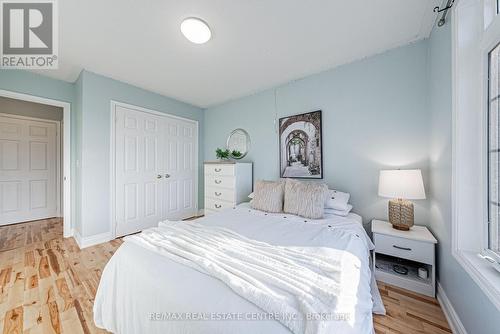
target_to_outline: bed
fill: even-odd
[[[194,333],[271,333],[276,334],[298,332],[290,329],[277,314],[265,310],[245,298],[226,282],[166,256],[133,240],[126,238],[104,269],[94,304],[94,321],[97,326],[115,333]],[[326,215],[324,219],[312,220],[288,214],[272,214],[252,209],[248,204],[242,204],[234,208],[196,220],[196,224],[210,228],[226,229],[251,240],[281,247],[300,247],[314,250],[318,254],[334,259],[342,266],[339,272],[340,292],[339,301],[345,300],[338,312],[346,317],[324,318],[322,314],[313,315],[309,320],[326,324],[329,332],[333,329],[337,333],[373,333],[372,312],[381,313],[385,312],[371,271],[369,251],[374,248],[362,225],[360,216],[352,213],[345,217]]]

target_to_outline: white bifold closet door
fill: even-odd
[[[0,116],[0,225],[43,219],[57,216],[57,183],[56,178],[57,168],[56,135],[57,127],[55,123]]]
[[[115,201],[116,237],[137,232],[150,227],[156,226],[159,222],[168,218],[175,219],[190,217],[196,214],[196,175],[197,171],[196,160],[198,138],[196,123],[177,118],[149,113],[117,105],[115,111]]]

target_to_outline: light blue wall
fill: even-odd
[[[455,260],[451,253],[451,206],[452,142],[452,78],[451,61],[452,57],[451,46],[451,24],[434,30],[429,41],[429,106],[431,113],[430,182],[431,203],[430,208],[430,228],[439,241],[438,250],[438,279],[459,316],[468,333],[491,334],[500,332],[500,313],[471,278]]]
[[[323,149],[325,181],[333,188],[350,192],[355,211],[363,216],[365,223],[374,218],[387,218],[387,200],[377,196],[378,172],[384,168],[421,168],[428,182],[429,112],[427,106],[427,42],[423,41],[308,77],[276,88],[277,115],[281,117],[321,109],[323,113]],[[232,129],[240,127],[246,129],[251,136],[252,148],[245,161],[254,161],[254,180],[279,178],[278,144],[275,126],[275,108],[274,89],[256,94],[205,110],[205,160],[213,160],[215,148],[224,146],[226,138]],[[416,201],[416,223],[426,223],[428,219],[427,201]]]
[[[110,114],[110,101],[112,100],[126,103],[199,121],[199,161],[203,160],[203,110],[199,108],[112,79],[89,72],[83,71],[81,75],[82,85],[82,106],[81,137],[82,149],[80,167],[82,175],[81,207],[81,217],[83,229],[80,234],[85,237],[110,232]],[[199,199],[202,200],[203,178],[199,167]]]
[[[40,75],[20,70],[0,70],[0,89],[6,90],[47,98],[73,103],[75,99],[75,92],[73,84],[53,79]]]

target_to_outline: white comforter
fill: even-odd
[[[187,263],[171,256],[171,252],[165,252],[165,248],[159,246],[162,233],[161,228],[149,231],[149,239],[135,237],[125,241],[109,262],[103,273],[94,305],[94,320],[98,326],[117,333],[290,333],[285,324],[296,332],[303,329],[295,320],[290,322],[288,309],[266,304],[274,298],[269,298],[265,303],[241,292],[235,294],[235,282],[210,273],[194,261]],[[329,301],[333,307],[301,311],[309,318],[309,329],[327,328],[334,333],[373,333],[372,314],[371,273],[369,267],[368,250],[373,247],[361,225],[353,220],[353,216],[343,217],[331,216],[326,219],[313,221],[291,215],[279,214],[268,214],[242,206],[198,220],[201,225],[209,227],[223,227],[248,238],[288,249],[307,249],[323,259],[331,259],[331,263],[339,267],[335,270],[335,288],[331,291],[336,298]],[[284,291],[269,290],[269,296],[282,296]],[[376,304],[380,303],[379,293],[374,293]],[[186,231],[178,231],[179,235],[187,236]]]

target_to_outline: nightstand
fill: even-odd
[[[408,231],[402,231],[394,229],[390,223],[378,220],[373,220],[371,226],[375,248],[373,255],[373,269],[377,280],[435,298],[435,247],[437,241],[428,229],[423,226],[414,226]],[[419,277],[418,272],[419,268],[427,269],[427,277],[423,278]],[[394,271],[394,265],[398,266]]]

